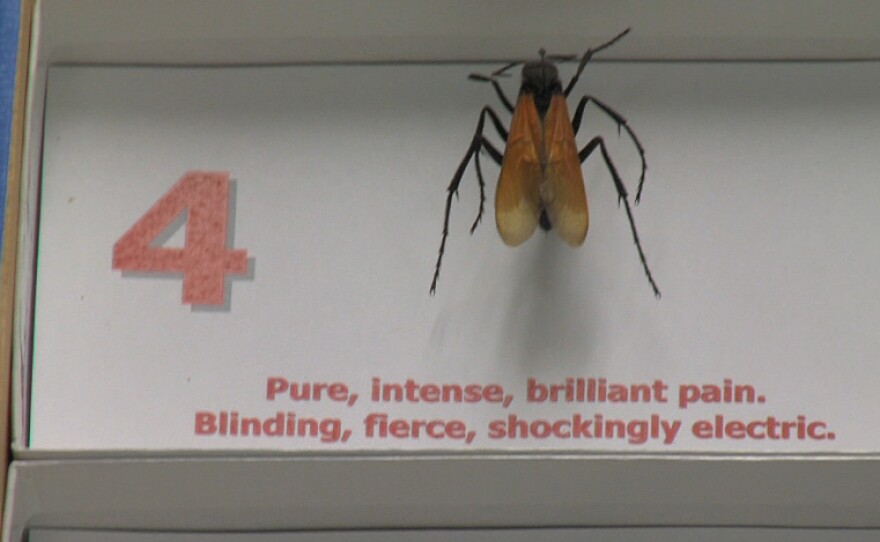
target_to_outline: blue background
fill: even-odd
[[[4,202],[0,210],[0,239],[2,239],[6,196],[9,159],[9,148],[12,119],[12,107],[14,95],[16,67],[16,58],[18,46],[20,19],[20,0],[0,0],[0,202]]]

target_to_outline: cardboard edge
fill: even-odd
[[[19,42],[17,58],[15,88],[13,105],[12,128],[10,138],[9,167],[7,173],[7,195],[4,218],[4,232],[2,244],[2,260],[0,264],[0,439],[4,444],[0,450],[0,462],[4,467],[4,473],[8,471],[10,454],[10,425],[12,413],[11,402],[11,377],[14,322],[15,278],[17,259],[21,190],[25,140],[26,110],[30,62],[31,28],[36,0],[22,0],[20,4]],[[0,500],[5,494],[6,475],[0,477]]]

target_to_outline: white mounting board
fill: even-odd
[[[589,66],[580,89],[600,97],[627,116],[647,150],[648,180],[636,217],[649,262],[665,296],[659,302],[650,293],[609,175],[597,155],[584,166],[593,222],[586,246],[576,251],[541,233],[515,251],[502,245],[491,223],[495,167],[486,159],[489,204],[484,222],[473,237],[467,234],[479,201],[472,169],[465,174],[436,297],[427,296],[443,216],[444,190],[471,137],[482,103],[497,103],[490,86],[466,81],[466,74],[497,66],[423,65],[192,69],[99,67],[52,68],[48,87],[37,281],[31,440],[33,450],[164,450],[363,451],[418,450],[814,453],[821,454],[877,452],[876,335],[873,324],[880,316],[876,241],[879,156],[872,148],[880,127],[880,103],[875,99],[880,64],[855,63],[675,64],[606,63]],[[113,244],[187,169],[228,170],[236,182],[234,245],[256,259],[253,279],[232,281],[229,311],[198,311],[180,303],[180,281],[121,276],[110,265]],[[264,420],[292,410],[299,416],[339,419],[352,436],[347,442],[323,443],[320,438],[224,438],[194,434],[195,414],[234,411]],[[514,398],[511,406],[369,402],[373,377],[389,382],[500,384]],[[527,404],[527,381],[552,384],[583,377],[628,385],[662,381],[666,402]],[[616,438],[487,438],[491,421],[613,419],[653,432],[643,443],[631,433]],[[420,438],[367,438],[365,421],[370,412],[387,412],[390,418],[463,420],[476,434],[472,444]],[[267,380],[276,376],[298,381],[343,382],[361,398],[353,405],[266,399]],[[579,141],[602,133],[632,192],[640,169],[632,144],[599,112],[587,115]],[[755,402],[678,405],[681,386],[723,385],[725,380],[754,389]],[[752,439],[706,430],[720,415],[728,422],[758,423]],[[812,438],[794,428],[788,438],[772,438],[769,420],[799,422],[819,424]],[[661,423],[680,424],[676,434],[665,431]]]

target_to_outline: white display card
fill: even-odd
[[[428,295],[442,231],[447,186],[470,144],[484,103],[510,120],[489,84],[466,80],[471,72],[490,73],[498,65],[389,65],[238,68],[60,67],[49,71],[40,208],[29,446],[35,450],[496,451],[800,453],[877,452],[880,448],[880,332],[880,151],[880,63],[590,63],[568,102],[571,113],[584,93],[595,96],[624,116],[644,146],[648,169],[641,203],[632,209],[648,264],[663,296],[656,300],[642,269],[624,209],[598,150],[583,166],[592,222],[585,245],[576,249],[540,230],[518,249],[504,246],[493,223],[497,166],[483,153],[487,203],[481,225],[469,236],[481,200],[473,164],[465,172],[451,215],[449,235],[436,294]],[[639,155],[628,135],[590,104],[577,137],[581,146],[600,134],[634,200],[640,169]],[[501,150],[504,145],[487,119],[484,134]],[[517,75],[501,81],[509,97],[517,95]],[[560,67],[566,82],[575,65]]]

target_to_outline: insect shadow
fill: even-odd
[[[467,166],[473,158],[480,191],[479,211],[470,231],[474,232],[482,218],[485,205],[485,185],[479,156],[484,152],[501,168],[495,198],[496,225],[503,241],[510,246],[516,246],[526,241],[539,225],[545,231],[555,229],[559,236],[571,246],[580,246],[585,239],[590,221],[581,165],[598,149],[615,185],[619,202],[625,209],[638,255],[648,281],[656,297],[660,298],[660,291],[651,273],[640,241],[626,188],[601,136],[595,136],[579,151],[575,137],[580,127],[585,108],[590,102],[616,122],[619,132],[624,129],[638,151],[641,161],[641,172],[635,199],[636,205],[640,200],[647,168],[643,146],[623,116],[594,96],[584,95],[578,103],[573,117],[569,115],[566,99],[570,95],[585,67],[594,54],[611,46],[629,32],[629,28],[598,47],[588,49],[581,58],[577,70],[564,90],[555,62],[576,59],[574,55],[549,55],[541,48],[539,61],[509,63],[489,75],[471,74],[469,79],[490,83],[504,107],[512,114],[509,130],[489,105],[483,107],[471,142],[448,187],[441,243],[429,293],[435,294],[449,231],[451,206]],[[499,82],[514,67],[522,64],[522,79],[516,105],[508,99]],[[503,155],[483,133],[487,117],[505,144]]]

